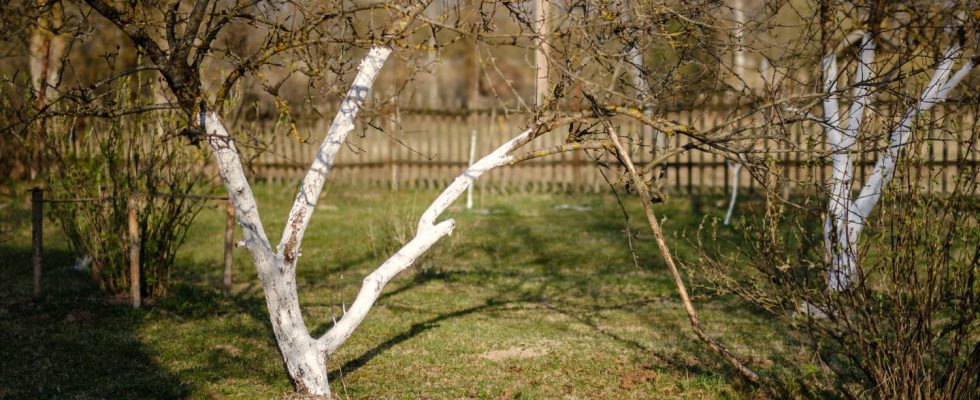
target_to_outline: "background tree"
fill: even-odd
[[[921,165],[931,140],[949,140],[974,149],[978,131],[976,123],[951,117],[976,111],[976,92],[969,83],[976,58],[976,23],[966,2],[933,3],[913,2],[819,2],[808,28],[821,39],[787,53],[798,59],[823,59],[820,72],[798,68],[792,59],[773,59],[779,71],[771,91],[805,93],[769,113],[769,122],[783,130],[788,126],[783,117],[804,117],[807,142],[826,143],[826,147],[811,146],[811,158],[818,167],[829,166],[827,182],[815,174],[802,182],[786,182],[776,170],[769,170],[764,215],[741,226],[745,245],[735,253],[722,254],[708,241],[698,264],[691,264],[712,287],[726,293],[734,293],[782,318],[789,330],[805,338],[832,376],[835,390],[854,398],[971,398],[980,384],[969,371],[977,367],[976,318],[976,242],[968,232],[976,230],[975,209],[967,204],[976,192],[976,175],[968,154],[960,154],[954,163],[964,169],[949,194],[927,194],[928,173]],[[855,172],[860,159],[876,160],[866,179]],[[801,192],[789,198],[780,194],[780,186],[790,183],[801,185]],[[853,181],[867,179],[856,193]],[[842,69],[837,62],[847,60]]]

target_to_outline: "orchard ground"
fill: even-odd
[[[329,363],[333,391],[342,399],[426,398],[431,399],[717,399],[762,397],[761,390],[745,383],[695,338],[636,198],[624,197],[628,221],[613,194],[476,194],[475,210],[464,210],[459,202],[447,215],[457,220],[457,230],[390,284],[363,324]],[[73,259],[55,222],[46,220],[43,296],[31,297],[30,211],[19,196],[6,195],[0,203],[0,398],[202,398],[281,398],[293,392],[268,324],[266,308],[251,260],[243,249],[234,250],[234,295],[221,296],[224,207],[203,209],[179,252],[168,295],[134,311],[123,298],[110,297],[95,289],[85,273],[72,270]],[[323,332],[353,299],[363,278],[413,234],[420,213],[438,193],[434,191],[357,190],[332,187],[326,190],[306,236],[298,270],[299,291],[307,325],[315,336]],[[739,301],[694,287],[695,300],[708,332],[764,376],[790,382],[788,390],[802,397],[823,396],[791,383],[819,372],[804,345],[773,322],[774,316]],[[684,262],[697,262],[692,242],[700,226],[713,224],[724,215],[726,194],[678,196],[657,208],[674,251]],[[276,243],[292,201],[293,187],[261,185],[255,187],[266,231]],[[761,199],[742,196],[735,216],[761,212]],[[732,228],[720,227],[717,242],[732,247],[740,237]]]

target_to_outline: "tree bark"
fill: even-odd
[[[736,23],[736,27],[734,31],[735,47],[733,58],[733,70],[735,77],[735,86],[741,90],[747,90],[751,91],[754,89],[747,82],[747,70],[748,64],[744,46],[744,36],[746,29],[746,19],[744,11],[744,2],[741,0],[734,0],[732,3],[732,9]],[[738,189],[740,181],[739,173],[741,168],[741,164],[737,162],[726,163],[732,174],[732,192],[724,220],[724,225],[728,225],[736,203]]]
[[[739,183],[739,174],[741,167],[741,163],[729,162],[727,164],[732,172],[732,192],[729,203],[723,223],[724,225],[728,226],[736,203]]]
[[[451,234],[455,223],[452,219],[436,223],[438,216],[460,197],[473,182],[490,169],[509,164],[513,157],[508,153],[530,140],[531,130],[525,131],[473,165],[461,175],[433,202],[420,219],[416,236],[377,269],[366,277],[356,299],[339,321],[319,339],[312,339],[303,320],[298,300],[295,278],[295,258],[290,260],[285,257],[286,246],[281,247],[280,252],[273,253],[262,230],[254,199],[244,177],[234,145],[215,114],[209,113],[203,117],[208,130],[209,140],[219,162],[219,169],[232,197],[239,223],[245,233],[245,242],[259,271],[274,332],[288,370],[301,394],[330,395],[326,366],[327,358],[343,344],[364,319],[388,282],[407,268],[441,238]],[[316,205],[316,196],[300,204],[301,208]]]
[[[55,99],[57,93],[54,89],[60,84],[62,59],[65,54],[67,39],[56,31],[61,29],[63,24],[61,7],[60,3],[54,3],[48,12],[41,15],[36,24],[32,29],[29,45],[29,69],[32,87],[36,96],[35,107],[38,112],[42,111],[48,103]],[[32,180],[40,178],[43,174],[44,163],[42,147],[46,140],[46,120],[42,117],[37,123],[34,136],[35,140],[30,168],[30,176]],[[42,7],[43,3],[37,6]]]
[[[318,350],[314,339],[310,336],[301,313],[295,279],[294,261],[287,263],[284,256],[273,252],[259,216],[256,201],[244,174],[239,155],[234,143],[217,115],[211,112],[204,112],[201,117],[201,124],[206,129],[208,142],[215,154],[219,172],[231,198],[237,221],[243,230],[244,245],[249,252],[256,267],[263,289],[273,331],[287,370],[300,394],[329,395],[330,391],[327,378],[326,355]]]
[[[356,298],[343,317],[320,339],[323,350],[330,354],[342,345],[362,321],[379,296],[384,286],[395,276],[410,266],[414,260],[441,238],[452,233],[455,223],[452,219],[436,223],[437,218],[471,186],[475,180],[491,169],[505,165],[509,165],[514,157],[509,153],[531,140],[532,130],[526,130],[475,163],[455,179],[425,211],[419,221],[416,235],[395,254],[364,279],[363,285]]]

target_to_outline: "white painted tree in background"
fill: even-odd
[[[731,7],[735,21],[736,26],[733,32],[733,38],[735,41],[735,48],[733,54],[733,69],[736,79],[736,84],[739,85],[741,90],[752,90],[752,86],[748,85],[746,73],[748,69],[748,63],[744,46],[746,27],[745,5],[743,0],[734,0]],[[737,200],[738,190],[740,182],[740,172],[742,164],[735,161],[725,161],[732,175],[732,191],[728,207],[723,222],[724,225],[729,225],[732,214]]]
[[[65,30],[65,25],[62,7],[59,1],[40,8],[41,12],[31,30],[29,43],[28,64],[31,86],[36,96],[35,105],[37,111],[43,110],[47,105],[56,101],[58,94],[57,88],[61,80],[63,69],[63,60],[68,48],[68,37],[58,31]],[[31,179],[39,178],[43,175],[44,163],[42,159],[42,150],[38,147],[33,150],[30,172]],[[36,132],[38,142],[42,143],[46,140],[44,122],[42,118]]]
[[[650,88],[645,75],[646,63],[644,58],[644,54],[637,44],[640,38],[633,38],[634,42],[630,45],[629,50],[630,61],[633,65],[634,70],[633,79],[633,84],[638,98],[642,99],[649,96]],[[667,149],[667,137],[661,130],[653,130],[654,141],[652,151],[654,156]],[[644,115],[648,116],[653,116],[653,110],[649,104],[644,104],[643,111]],[[627,12],[631,11],[632,6],[628,1],[624,3]],[[645,125],[641,127],[641,132],[645,132],[649,127]],[[662,168],[657,173],[666,173],[666,169]],[[643,18],[639,15],[632,15],[632,18]],[[659,178],[662,176],[656,176],[653,178]]]
[[[854,176],[853,160],[851,156],[861,126],[864,113],[869,104],[875,46],[870,33],[865,33],[860,46],[860,61],[854,78],[853,101],[846,115],[847,125],[843,124],[840,114],[836,83],[838,76],[836,56],[830,53],[823,59],[824,91],[828,94],[823,103],[824,117],[822,121],[831,153],[832,173],[828,183],[829,201],[824,227],[824,240],[830,267],[828,274],[828,286],[831,290],[840,291],[848,288],[857,272],[857,244],[866,220],[877,203],[894,175],[897,162],[905,146],[909,143],[917,117],[939,103],[943,102],[960,81],[973,69],[973,61],[969,60],[956,73],[952,74],[954,62],[963,52],[958,44],[953,44],[946,50],[916,104],[907,111],[890,134],[887,147],[883,149],[874,168],[857,197],[852,199],[851,193]]]

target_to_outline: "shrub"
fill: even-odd
[[[977,268],[980,255],[980,209],[976,200],[977,175],[965,165],[952,194],[926,194],[913,182],[920,182],[920,166],[913,160],[905,161],[875,214],[869,220],[860,244],[857,284],[841,292],[827,290],[827,267],[820,234],[824,199],[807,197],[791,205],[771,194],[766,200],[764,212],[741,225],[744,240],[735,255],[701,247],[701,261],[693,266],[692,274],[703,284],[721,292],[734,294],[769,311],[809,345],[825,373],[798,377],[807,386],[824,386],[813,377],[829,376],[838,394],[853,398],[912,399],[971,399],[980,389],[980,330],[978,299]]]
[[[153,297],[165,292],[175,255],[194,217],[204,204],[202,199],[184,196],[208,190],[205,169],[207,153],[174,135],[181,123],[179,115],[171,111],[138,113],[110,118],[54,118],[49,122],[48,141],[45,147],[46,177],[52,197],[99,199],[95,201],[55,203],[51,213],[67,234],[71,250],[79,256],[92,256],[91,274],[102,288],[111,293],[127,291],[130,286],[128,268],[127,201],[130,195],[139,195],[138,222],[141,243],[140,250],[141,286],[144,296]],[[115,99],[125,107],[144,107],[138,90],[146,87],[125,85],[137,89],[125,90]]]

